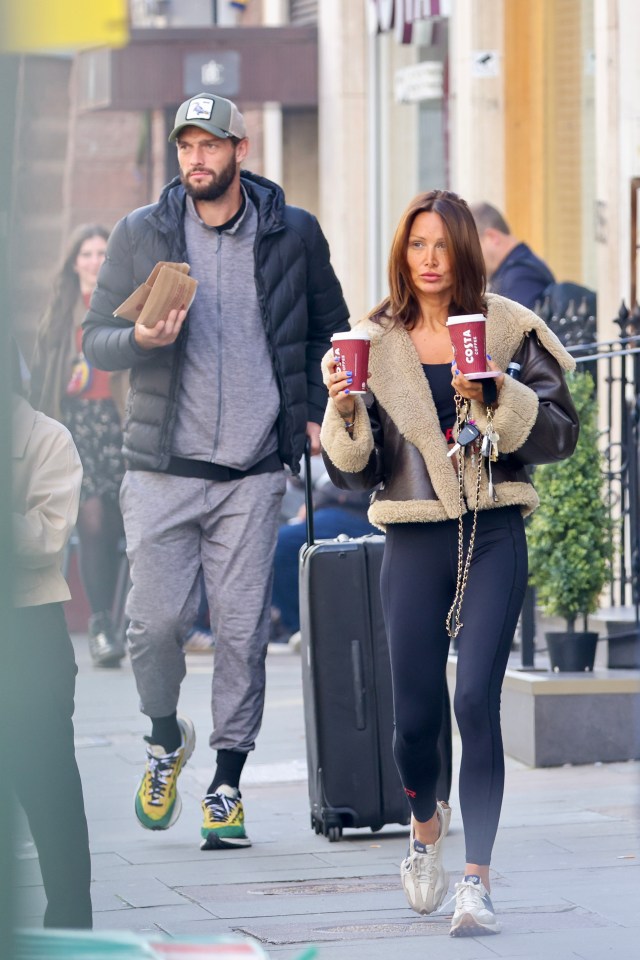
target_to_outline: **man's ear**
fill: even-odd
[[[239,163],[243,162],[246,158],[248,154],[249,150],[249,142],[248,138],[243,138],[238,144],[236,148],[236,159]]]

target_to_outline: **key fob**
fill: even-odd
[[[463,425],[457,439],[457,444],[462,447],[467,445],[479,437],[480,433],[478,427],[474,424],[468,422]]]
[[[451,457],[461,449],[476,439],[477,439],[480,434],[478,427],[474,424],[467,421],[461,428],[457,441],[447,454],[448,457]]]

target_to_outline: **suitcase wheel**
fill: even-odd
[[[316,819],[312,813],[311,818],[311,827],[315,832],[318,836],[322,831],[322,826],[321,822]]]
[[[377,823],[373,825],[371,825],[370,829],[372,833],[376,833],[382,829],[383,825],[382,823]]]
[[[331,825],[324,824],[323,829],[323,833],[328,839],[330,843],[337,842],[341,839],[342,833],[342,826],[333,824]]]

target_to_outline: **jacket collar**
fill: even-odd
[[[488,309],[487,322],[487,351],[500,368],[504,370],[517,351],[525,336],[535,333],[541,344],[557,361],[564,370],[572,370],[575,366],[575,362],[558,338],[540,318],[530,310],[511,300],[493,293],[486,293],[486,300]],[[420,375],[424,376],[408,334],[402,327],[390,327],[389,323],[378,324],[366,318],[355,325],[357,329],[366,331],[372,339],[372,345],[394,344],[401,342],[412,347],[410,352],[414,355]],[[372,355],[378,351],[374,347]]]
[[[241,182],[258,211],[259,231],[265,233],[280,229],[284,226],[284,216],[285,200],[283,191],[276,183],[243,169],[240,174]],[[162,233],[169,233],[182,230],[186,192],[178,175],[164,188],[158,201],[147,215],[146,220]]]

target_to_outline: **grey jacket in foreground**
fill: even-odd
[[[369,396],[356,398],[356,414],[352,440],[333,402],[328,405],[321,432],[324,460],[333,483],[351,489],[376,489],[367,515],[372,523],[384,530],[387,524],[454,519],[460,514],[458,477],[445,440],[428,383],[412,341],[403,327],[385,327],[365,319],[356,326],[371,335]],[[480,510],[518,504],[525,516],[533,511],[539,502],[525,466],[561,460],[571,455],[578,439],[579,423],[563,372],[576,364],[542,320],[521,305],[494,294],[487,294],[487,351],[502,370],[516,357],[522,366],[519,382],[506,376],[494,415],[494,429],[499,435],[499,451],[507,455],[491,466],[497,502],[489,496],[487,470],[483,469],[478,505]],[[465,470],[465,509],[475,509],[475,470]],[[473,401],[470,412],[483,434],[486,428],[485,406]]]
[[[308,212],[285,204],[283,191],[272,182],[242,170],[241,181],[259,212],[254,252],[257,293],[281,400],[278,422],[278,448],[281,459],[297,473],[302,454],[308,420],[321,423],[326,404],[326,393],[319,365],[333,333],[348,329],[348,312],[339,283],[331,266],[327,242],[316,219]],[[131,369],[131,385],[125,418],[123,451],[129,469],[163,470],[168,466],[188,321],[174,345],[145,351],[136,345],[132,323],[112,315],[119,305],[146,279],[158,261],[187,262],[184,228],[185,190],[177,178],[166,187],[157,203],[133,211],[116,225],[109,240],[107,253],[84,325],[83,350],[90,363],[103,370]]]

